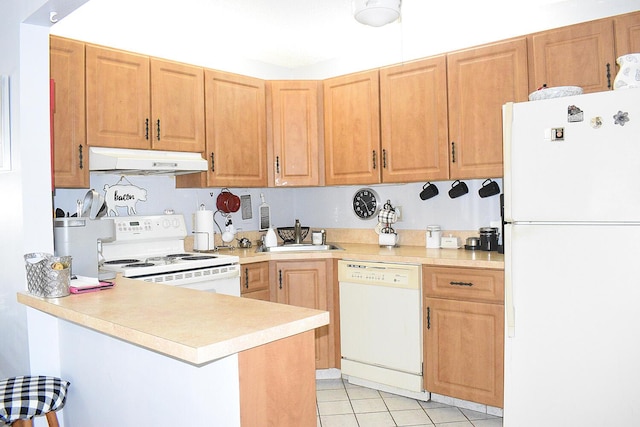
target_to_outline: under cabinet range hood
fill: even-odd
[[[206,171],[208,166],[207,161],[203,159],[200,153],[146,150],[94,147],[90,147],[89,168],[91,172],[109,173],[127,175],[181,175]]]

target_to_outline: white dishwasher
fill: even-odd
[[[421,281],[421,269],[420,265],[398,264],[342,260],[338,264],[338,272],[340,303],[341,370],[344,375],[361,379],[413,392],[423,392]]]

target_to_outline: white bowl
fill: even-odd
[[[581,87],[573,86],[561,86],[559,87],[542,88],[534,92],[529,95],[529,100],[532,101],[555,98],[577,95],[583,94],[583,90]]]

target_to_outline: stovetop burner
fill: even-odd
[[[198,255],[194,256],[186,256],[180,259],[185,260],[198,260],[215,259],[216,257],[217,256],[201,255]]]
[[[155,265],[154,263],[146,262],[142,262],[140,263],[136,263],[128,264],[123,267],[128,268],[136,268],[147,267],[151,267]]]
[[[130,259],[119,259],[107,261],[106,260],[104,264],[114,265],[123,264],[132,264],[137,263],[141,260],[132,258]]]
[[[190,256],[190,254],[186,253],[175,253],[173,254],[169,254],[165,256],[168,258],[181,258]]]

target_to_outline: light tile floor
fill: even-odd
[[[316,383],[317,397],[317,427],[382,427],[391,426],[464,427],[502,427],[502,418],[466,409],[435,402],[425,402],[351,384],[341,379],[317,379]]]

